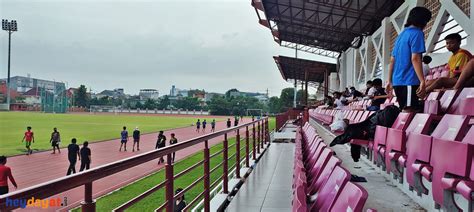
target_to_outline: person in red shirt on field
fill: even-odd
[[[6,166],[5,165],[7,161],[6,157],[4,156],[0,156],[0,195],[6,194],[9,192],[8,183],[8,178],[15,188],[17,188],[17,185],[13,177],[11,172],[11,168]]]
[[[28,125],[27,130],[24,134],[24,136],[22,140],[23,143],[23,141],[27,142],[25,143],[27,150],[27,155],[32,154],[32,151],[30,147],[32,142],[34,143],[34,135],[33,131],[30,130],[33,129],[29,126]]]

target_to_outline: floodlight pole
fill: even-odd
[[[11,44],[11,36],[12,32],[9,28],[8,32],[9,36],[8,51],[8,66],[7,83],[7,103],[8,109],[6,110],[10,110],[10,105],[11,99],[10,101],[11,96],[10,91],[10,66]]]
[[[11,54],[11,34],[15,31],[17,31],[17,24],[16,20],[13,20],[9,21],[5,19],[2,19],[2,30],[3,30],[7,31],[9,35],[8,48],[8,66],[7,71],[8,69],[7,80],[7,102],[8,110],[10,110],[11,97],[10,92],[10,74]]]

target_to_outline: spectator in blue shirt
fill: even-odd
[[[423,98],[425,95],[425,83],[422,65],[422,54],[426,51],[425,46],[423,30],[431,18],[432,14],[427,8],[421,7],[415,7],[410,11],[405,28],[399,35],[396,40],[393,50],[391,54],[391,59],[389,67],[389,77],[387,87],[387,92],[391,92],[393,88],[399,103],[400,109],[408,111],[417,111],[420,107],[420,103],[418,97]]]

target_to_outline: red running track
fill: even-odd
[[[51,154],[51,151],[39,152],[28,156],[24,155],[16,156],[8,158],[7,166],[11,167],[13,175],[20,189],[25,188],[65,176],[69,165],[67,157],[67,148],[61,148],[61,154]],[[132,142],[130,139],[127,145],[127,152],[119,152],[120,140],[117,139],[89,144],[92,153],[91,157],[92,159],[91,168],[133,156],[154,149],[156,143],[157,133],[141,135],[140,147],[140,151],[132,152]],[[93,197],[96,198],[108,193],[163,168],[164,164],[157,165],[157,159],[93,182]],[[52,198],[60,197],[62,199],[67,196],[67,207],[59,208],[50,208],[46,211],[64,211],[78,206],[84,197],[84,187],[82,186],[54,196]],[[184,141],[206,133],[197,133],[195,127],[186,127],[165,131],[168,146],[171,133],[175,133],[178,141]],[[198,144],[176,152],[176,161],[180,160],[197,152],[202,149],[204,144]],[[224,137],[222,136],[210,140],[210,145],[212,146],[223,141]],[[218,130],[226,128],[226,121],[216,123],[216,130]],[[251,118],[244,118],[245,123],[251,122]],[[79,171],[80,161],[76,165],[76,171]],[[32,209],[19,209],[22,211],[35,211]],[[210,123],[206,130],[207,134],[210,130]],[[15,190],[10,184],[10,191]],[[230,137],[235,136],[233,132]],[[81,140],[78,144],[82,144]]]

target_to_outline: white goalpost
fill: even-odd
[[[263,115],[263,110],[261,109],[247,109],[246,112],[246,116],[255,116],[262,117]]]

